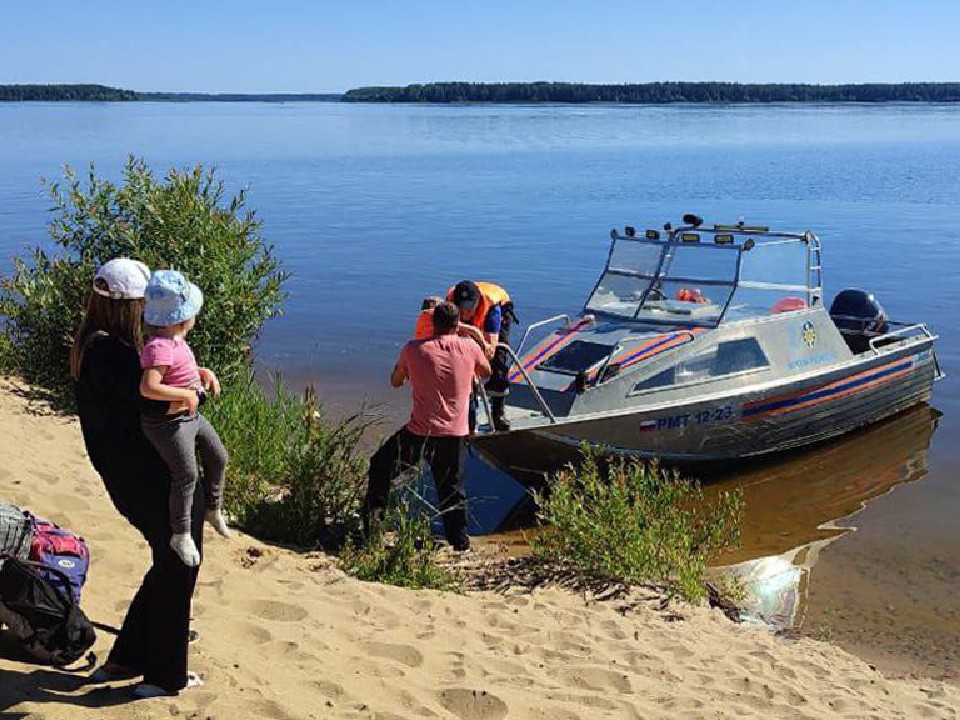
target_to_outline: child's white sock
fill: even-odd
[[[208,509],[205,514],[206,521],[214,528],[217,533],[223,537],[228,538],[230,537],[230,531],[220,508]]]

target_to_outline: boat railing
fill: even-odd
[[[888,325],[897,327],[869,338],[869,345],[872,350],[877,353],[881,353],[881,347],[891,344],[890,342],[898,339],[907,340],[917,337],[922,337],[934,340],[938,337],[923,323],[909,323],[893,321],[888,321]]]
[[[526,342],[532,331],[538,328],[546,326],[561,320],[565,320],[563,327],[570,327],[572,323],[571,315],[563,313],[534,323],[528,326],[517,348],[517,355],[522,355],[522,351]]]
[[[530,376],[526,368],[521,362],[516,353],[509,344],[500,342],[496,345],[497,350],[502,350],[511,358],[508,367],[516,365],[539,405],[542,413],[553,425],[558,421]],[[492,415],[488,396],[482,382],[477,384],[477,389],[487,417],[489,427],[493,429]]]
[[[614,358],[622,349],[622,344],[619,340],[613,347],[610,352],[598,368],[596,376],[596,384],[603,382],[604,377]]]

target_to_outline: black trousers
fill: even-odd
[[[200,566],[188,568],[168,545],[171,536],[167,498],[149,497],[145,492],[142,504],[127,509],[126,516],[144,536],[150,546],[152,563],[131,603],[107,661],[135,670],[143,674],[145,682],[173,692],[183,689],[187,681],[188,644],[191,603]],[[191,520],[191,534],[202,555],[202,528],[204,507],[202,483],[197,482]]]
[[[511,359],[506,350],[498,348],[490,362],[491,370],[491,375],[484,386],[492,405],[499,401],[501,406],[509,392],[509,382],[508,378]],[[507,302],[502,307],[502,314],[501,327],[498,337],[498,343],[509,344],[511,327],[516,320],[512,302]],[[477,423],[477,412],[480,401],[478,392],[474,392],[471,397],[468,420],[470,435],[474,433]],[[495,407],[491,410],[496,411]]]
[[[464,437],[426,437],[413,434],[404,427],[384,442],[370,460],[365,510],[367,519],[377,511],[385,509],[393,480],[405,471],[418,465],[422,460],[429,464],[436,485],[446,540],[455,547],[461,547],[469,543],[466,533],[466,498],[463,486],[463,472],[465,457]]]
[[[485,385],[486,390],[491,397],[505,396],[509,390],[508,372],[510,364],[510,357],[506,350],[498,348],[490,362],[491,368],[491,375]],[[511,328],[516,318],[512,302],[508,302],[501,306],[502,314],[501,327],[498,339],[498,343],[509,344]]]

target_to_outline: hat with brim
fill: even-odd
[[[159,327],[167,327],[188,321],[200,312],[203,302],[202,292],[196,285],[187,281],[181,273],[171,270],[158,270],[153,273],[145,290],[144,320],[151,325]]]

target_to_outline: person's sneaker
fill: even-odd
[[[466,537],[462,540],[458,541],[451,544],[452,549],[456,552],[465,552],[469,550],[471,546],[469,538]]]
[[[202,679],[194,672],[188,672],[186,685],[179,691],[170,691],[155,685],[147,683],[142,683],[133,688],[131,693],[134,698],[139,699],[147,699],[170,696],[175,696],[186,690],[203,687],[204,683]]]
[[[510,423],[503,414],[494,414],[492,418],[494,429],[499,432],[509,432],[511,428]]]

